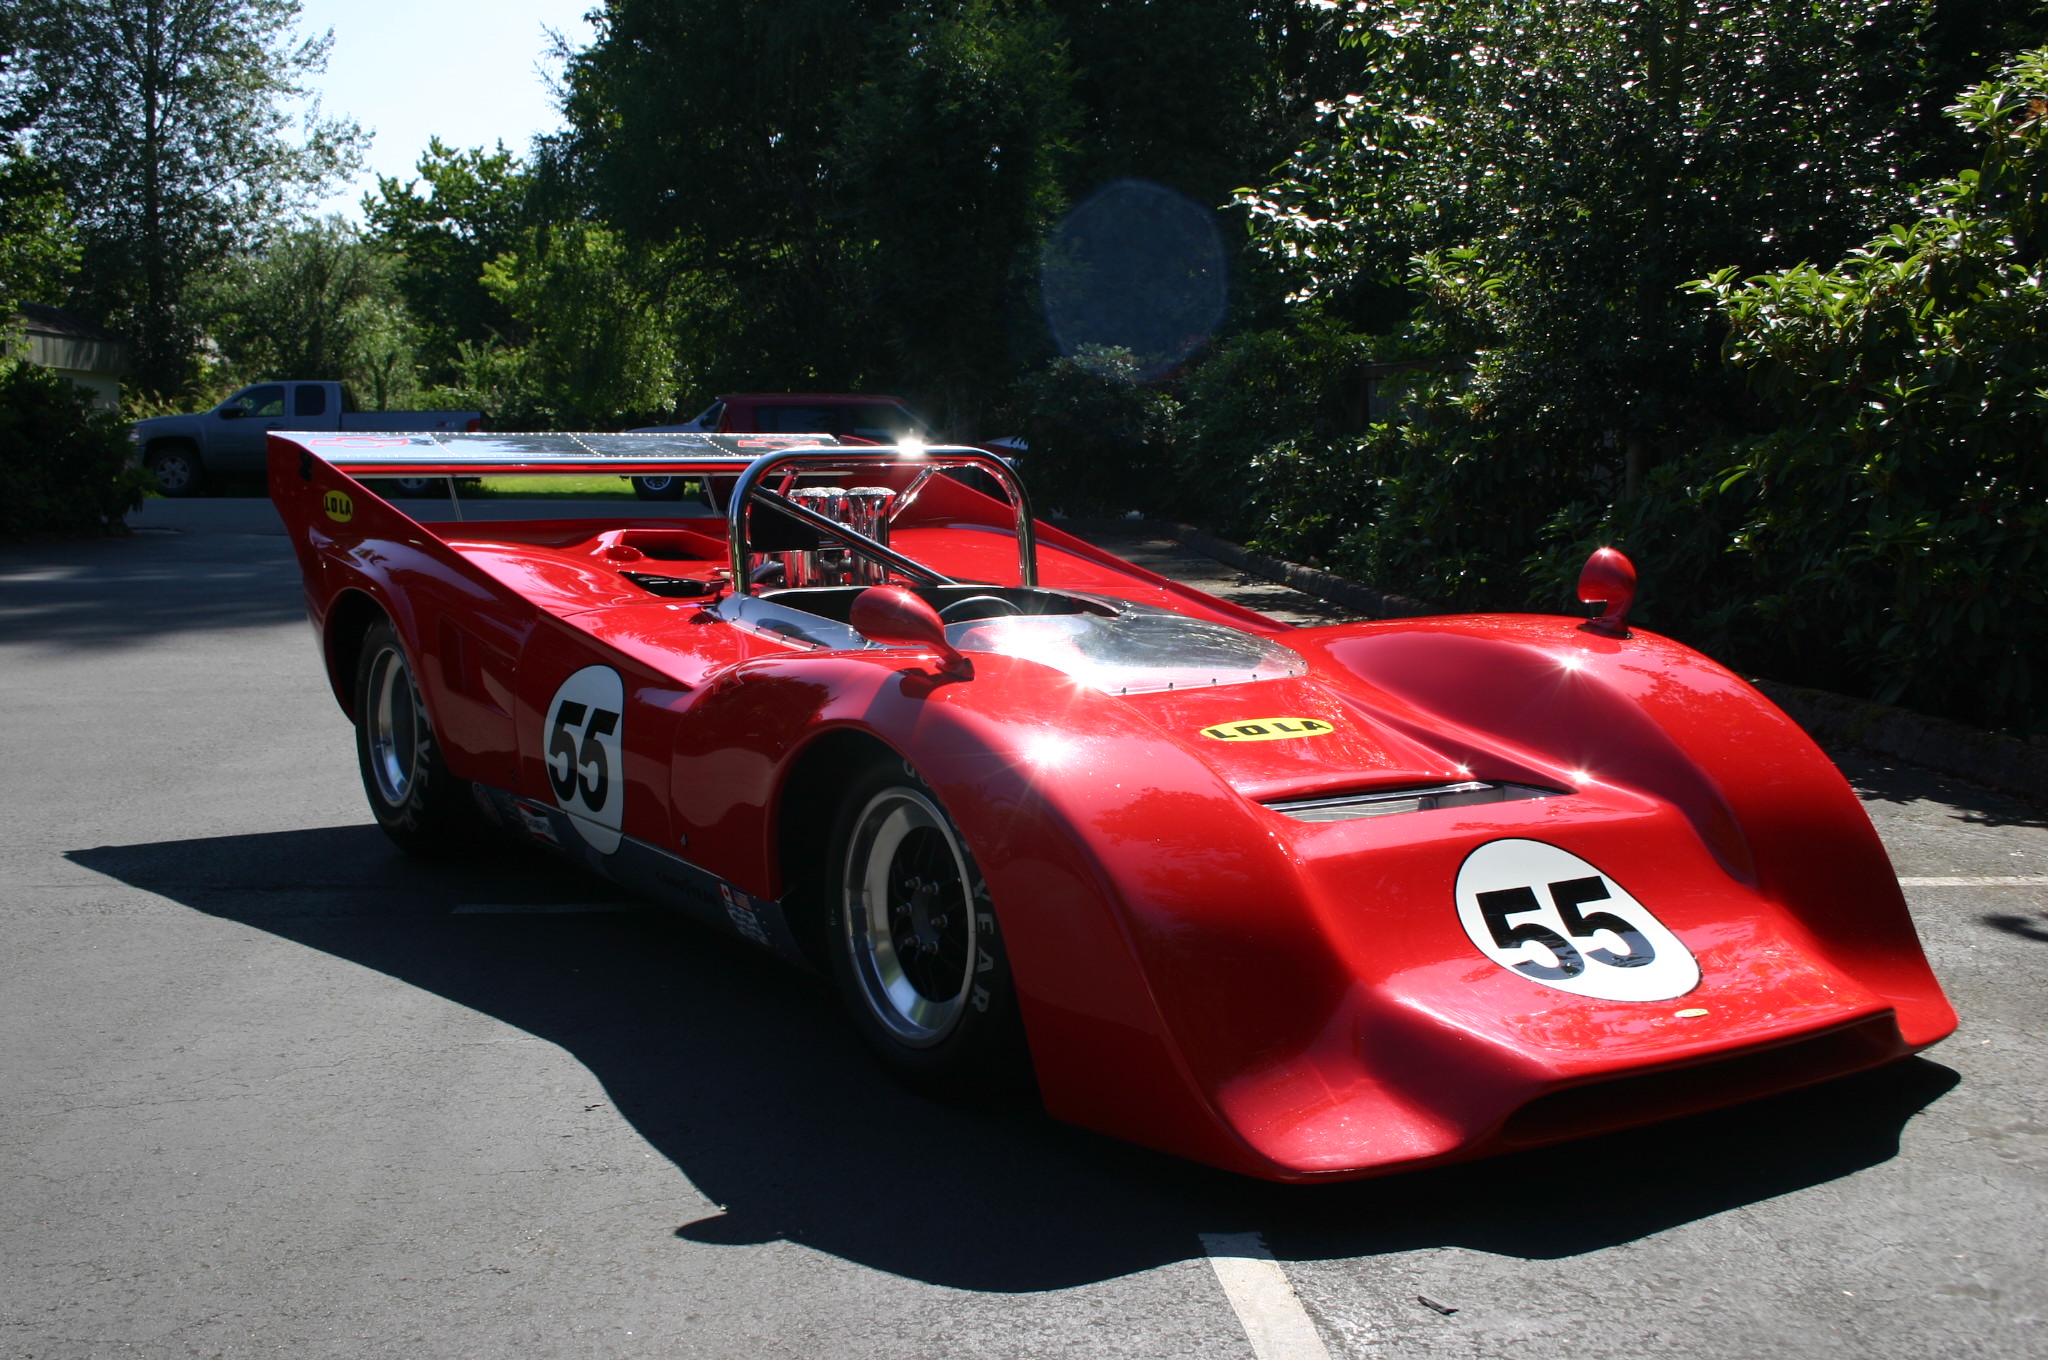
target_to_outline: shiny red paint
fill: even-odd
[[[1295,629],[1173,584],[1042,525],[1041,584],[1125,599],[1274,638],[1302,656],[1303,674],[1253,683],[1117,696],[1018,656],[976,651],[964,676],[892,644],[931,643],[896,599],[885,650],[811,649],[729,623],[712,601],[652,596],[621,573],[640,570],[725,589],[721,523],[622,518],[421,525],[336,467],[346,452],[272,438],[271,489],[304,571],[309,609],[345,706],[347,631],[373,605],[399,626],[454,773],[540,804],[549,801],[542,726],[557,686],[582,666],[611,666],[625,684],[625,833],[771,903],[782,891],[780,810],[815,743],[848,732],[880,743],[922,772],[972,847],[1000,914],[1040,1088],[1052,1114],[1087,1127],[1254,1176],[1305,1181],[1385,1173],[1663,1117],[1873,1067],[1942,1039],[1956,1019],[1924,959],[1886,855],[1851,789],[1812,741],[1754,689],[1708,658],[1653,633],[1608,634],[1565,616],[1449,616]],[[1510,837],[1537,840],[1583,857],[1647,905],[1698,959],[1703,981],[1682,999],[1647,1003],[1570,995],[1497,965],[1469,940],[1453,906],[1453,881],[1476,848]],[[956,577],[1014,583],[1017,557],[1005,507],[937,478],[894,532],[891,545]],[[1268,804],[1463,781],[1529,786],[1557,796],[1329,823],[1299,821]],[[1205,733],[1283,719],[1288,740],[1225,740]],[[1617,569],[1599,583],[1610,617],[1627,608]]]
[[[900,587],[883,585],[869,588],[853,601],[849,617],[852,627],[868,640],[885,645],[914,648],[936,654],[941,672],[958,676],[971,675],[971,662],[947,639],[944,623],[935,609],[921,598]]]
[[[1582,570],[1576,589],[1581,603],[1603,605],[1603,612],[1582,626],[1585,630],[1617,636],[1626,636],[1626,618],[1636,593],[1637,575],[1632,562],[1619,551],[1609,547],[1602,547],[1592,552]]]

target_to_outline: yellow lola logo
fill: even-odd
[[[353,503],[348,495],[339,491],[328,491],[323,497],[323,509],[328,518],[338,523],[346,523],[353,518]]]
[[[1281,740],[1321,735],[1334,731],[1334,725],[1319,719],[1300,717],[1254,719],[1222,724],[1201,729],[1202,735],[1218,740],[1236,742]]]

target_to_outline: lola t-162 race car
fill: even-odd
[[[521,837],[834,980],[857,1027],[886,1065],[909,1080],[958,1083],[1015,1061],[1056,1118],[1253,1176],[1298,1182],[1385,1173],[1639,1124],[1824,1080],[1901,1058],[1949,1034],[1956,1020],[1925,960],[1882,845],[1843,777],[1805,734],[1749,685],[1696,651],[1626,626],[1634,574],[1618,553],[1596,553],[1581,589],[1598,618],[1477,614],[1294,628],[1172,582],[1031,518],[1024,489],[1001,459],[967,447],[841,447],[807,436],[429,434],[385,437],[274,433],[270,491],[294,542],[333,691],[353,720],[371,812],[400,846],[427,853],[489,833]],[[571,473],[683,476],[711,490],[701,517],[637,507],[513,521],[404,513],[372,490],[378,479]]]

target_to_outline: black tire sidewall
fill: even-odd
[[[472,844],[483,827],[468,784],[449,773],[419,689],[418,672],[395,627],[386,619],[373,624],[364,635],[353,685],[357,755],[366,798],[379,827],[406,852],[425,857],[449,853]],[[411,780],[403,800],[395,805],[387,801],[377,785],[370,745],[368,714],[372,698],[370,690],[377,657],[388,651],[395,651],[406,669],[417,712],[414,759]]]
[[[202,481],[202,469],[196,449],[186,444],[171,444],[152,451],[144,462],[155,480],[158,493],[167,498],[180,498],[197,494]],[[174,459],[182,461],[187,469],[187,478],[182,486],[172,488],[165,485],[159,467],[161,463]]]
[[[972,850],[935,792],[906,761],[891,760],[870,765],[848,783],[837,808],[828,845],[823,893],[825,946],[832,979],[858,1032],[895,1076],[914,1086],[949,1089],[1009,1084],[1025,1061],[1015,992],[1000,924]],[[987,1008],[964,1007],[958,1024],[944,1039],[928,1047],[915,1047],[902,1042],[871,1010],[859,977],[846,924],[848,859],[858,820],[874,798],[891,788],[903,788],[922,796],[943,815],[968,864],[970,907],[995,925],[982,924],[977,931],[977,945],[991,957],[993,967],[976,973],[975,981],[988,992]]]

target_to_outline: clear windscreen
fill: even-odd
[[[983,619],[948,627],[947,636],[961,651],[992,653],[1028,660],[1059,670],[1083,683],[1112,694],[1216,686],[1302,675],[1308,669],[1301,655],[1276,642],[1222,624],[1205,622],[1120,601],[1115,617],[1092,614],[1020,615]]]

